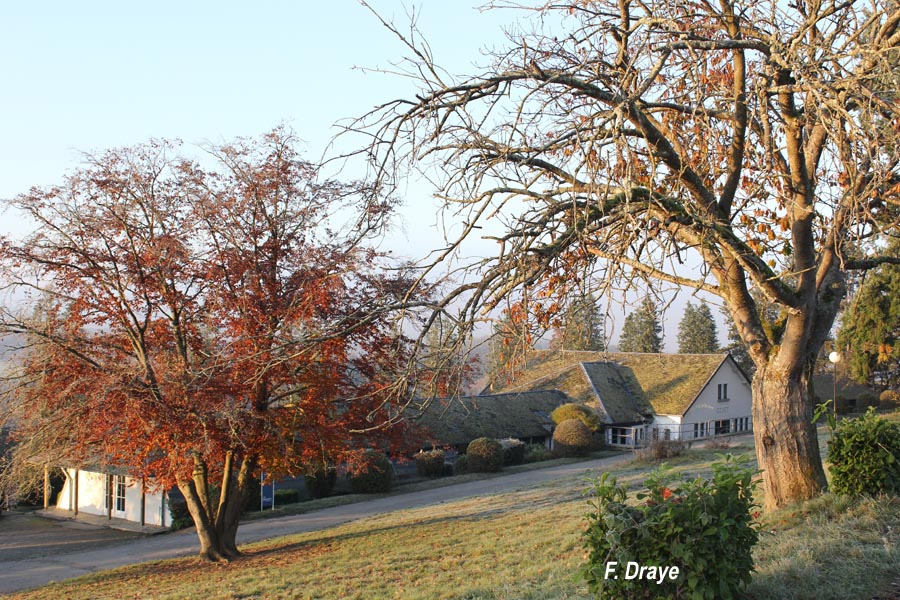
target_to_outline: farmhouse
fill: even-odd
[[[173,522],[167,495],[164,491],[149,491],[143,481],[129,476],[125,470],[113,467],[87,467],[83,469],[67,467],[63,469],[65,481],[56,503],[58,509],[70,511],[76,515],[80,513],[103,516],[113,519],[123,519],[145,525],[168,527]]]
[[[511,384],[495,390],[505,395],[550,390],[562,392],[572,401],[593,407],[601,416],[606,444],[613,446],[639,447],[654,439],[690,440],[751,430],[751,392],[749,380],[729,354],[657,354],[558,351],[538,352],[527,362],[520,375]],[[490,386],[484,391],[493,391]]]

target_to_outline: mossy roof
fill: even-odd
[[[618,423],[637,421],[636,415],[646,415],[651,407],[656,414],[684,414],[728,355],[724,354],[656,354],[568,351],[537,352],[528,362],[522,375],[502,392],[549,389],[556,389],[564,392],[575,401],[594,406],[607,413],[606,423]]]
[[[652,418],[653,409],[631,369],[611,361],[602,362],[582,362],[579,366],[599,398],[600,407],[607,423],[638,423]]]
[[[548,435],[552,424],[550,413],[559,406],[570,401],[565,394],[556,390],[543,390],[439,399],[435,399],[415,415],[410,415],[413,422],[425,429],[435,443],[456,444],[466,444],[475,438],[486,437],[497,439],[511,437],[519,438],[540,437]]]

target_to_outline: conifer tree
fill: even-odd
[[[598,308],[596,298],[591,293],[586,293],[575,299],[563,313],[561,326],[554,333],[551,346],[556,349],[584,351],[605,351],[605,316]]]
[[[703,301],[698,307],[688,302],[685,308],[683,316],[679,326],[678,336],[679,352],[683,354],[697,354],[714,353],[719,349],[717,327],[708,305]]]
[[[650,297],[646,296],[640,306],[626,317],[619,343],[620,352],[660,353],[662,348],[662,331],[657,312],[656,306]]]
[[[856,296],[844,313],[838,338],[838,346],[847,350],[845,358],[851,377],[862,383],[876,383],[892,387],[900,386],[900,267],[893,265],[884,265],[868,273]],[[894,252],[898,252],[898,243],[891,246]]]

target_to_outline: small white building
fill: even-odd
[[[118,519],[123,519],[141,524],[162,527],[169,527],[173,521],[165,491],[149,491],[142,481],[128,476],[124,470],[114,468],[101,469],[93,467],[85,469],[68,467],[63,469],[65,480],[63,487],[57,499],[57,508],[75,513],[84,513]]]
[[[662,393],[650,398],[655,414],[651,427],[651,438],[689,440],[752,431],[752,394],[750,381],[730,355],[687,355],[689,359],[695,356],[697,369],[691,385],[685,385],[685,389],[668,394]],[[707,361],[700,357],[710,357]]]

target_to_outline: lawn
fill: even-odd
[[[245,557],[226,565],[204,564],[190,558],[128,567],[47,586],[19,597],[26,598],[301,598],[506,599],[589,598],[586,587],[575,575],[586,554],[579,541],[587,505],[583,496],[586,480],[574,477],[538,487],[383,515],[321,532],[297,535],[242,547]],[[752,599],[813,598],[818,600],[887,597],[900,566],[900,501],[886,498],[854,502],[828,495],[811,503],[765,517],[756,554],[757,572],[747,594]],[[716,453],[697,449],[668,463],[688,476],[706,473]],[[637,490],[651,465],[630,462],[615,470],[617,476]],[[730,451],[749,452],[749,448],[735,448]]]

